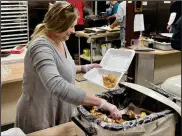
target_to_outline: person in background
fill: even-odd
[[[123,1],[119,4],[116,16],[116,20],[110,25],[111,30],[112,29],[120,24],[120,35],[121,45],[122,47],[125,41],[125,29],[126,15],[126,1]]]
[[[120,118],[120,113],[116,106],[109,103],[105,100],[100,98],[93,95],[88,94],[81,89],[75,86],[75,79],[76,73],[83,72],[87,72],[93,68],[97,68],[102,66],[97,64],[79,65],[76,66],[67,48],[65,41],[68,40],[71,33],[76,33],[74,28],[77,23],[78,18],[78,14],[77,10],[74,5],[64,1],[60,2],[57,2],[51,5],[49,9],[45,15],[42,23],[36,26],[35,30],[31,37],[31,41],[27,45],[27,51],[24,60],[24,71],[22,89],[23,89],[22,94],[17,104],[16,115],[15,127],[17,127],[24,131],[25,134],[40,130],[51,127],[71,121],[71,117],[75,115],[74,111],[77,105],[82,105],[97,106],[102,109],[109,111],[112,118]]]
[[[181,16],[174,25],[174,30],[172,31],[174,31],[172,35],[171,42],[171,47],[176,50],[181,51],[182,46],[181,41],[181,30],[182,32],[181,27],[182,21],[181,20]],[[175,136],[180,136],[181,134],[181,121],[180,121],[176,124],[177,128],[176,129]]]
[[[107,19],[109,19],[112,24],[116,18],[116,16],[119,4],[118,1],[111,0],[110,3],[111,15],[110,13]]]
[[[107,2],[106,5],[106,11],[107,15],[111,15],[112,11],[112,7],[109,0],[108,2],[106,1]]]
[[[171,46],[173,49],[181,51],[181,45],[182,47],[181,42],[181,22],[182,24],[181,20],[181,16],[176,23],[174,25],[173,30],[173,34],[171,40]]]
[[[88,4],[86,4],[84,10],[83,8],[83,13],[84,19],[86,16],[93,15],[94,15],[94,13],[91,8],[91,6],[90,8]]]
[[[174,25],[181,15],[181,3],[182,5],[181,1],[176,1],[174,2],[173,2],[170,8],[170,15],[169,20],[167,24],[167,30],[172,33],[173,33],[173,31]]]

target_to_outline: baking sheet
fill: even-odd
[[[112,29],[111,30],[110,26],[103,26],[98,28],[100,29],[112,32],[113,31],[119,31],[121,29],[118,27],[116,27]]]
[[[107,31],[102,29],[96,28],[85,28],[84,30],[88,32],[103,33]]]

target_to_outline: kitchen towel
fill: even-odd
[[[143,14],[136,14],[134,20],[134,32],[140,31],[144,31],[145,30],[144,25],[144,21]]]

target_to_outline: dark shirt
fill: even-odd
[[[181,14],[181,6],[182,2],[180,1],[176,1],[173,3],[172,4],[170,8],[170,13],[175,12],[176,13],[176,17],[172,25],[176,23],[176,21],[180,18]]]
[[[180,50],[181,52],[181,45],[182,47],[181,42],[181,16],[178,21],[177,21],[175,25],[174,23],[174,30],[171,40],[171,45],[173,49]]]

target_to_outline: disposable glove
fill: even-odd
[[[120,113],[120,112],[116,106],[110,103],[103,99],[101,101],[100,107],[99,105],[99,109],[103,109],[110,112],[109,118],[110,117],[114,119],[120,119],[122,117]]]
[[[103,67],[99,64],[93,63],[94,64],[90,64],[82,65],[81,68],[81,72],[85,73],[89,71],[94,68],[101,68]]]

